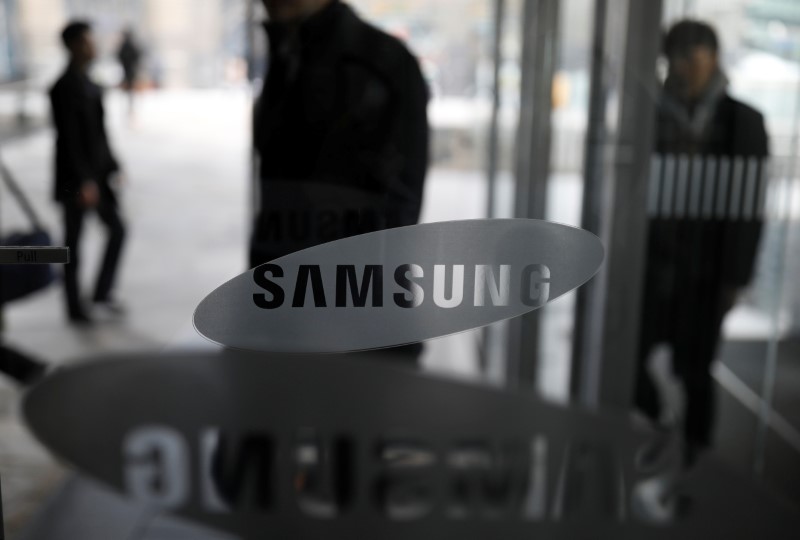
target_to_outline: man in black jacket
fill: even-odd
[[[360,20],[350,7],[337,0],[263,0],[271,20],[266,25],[269,42],[268,73],[255,115],[255,142],[260,158],[259,208],[251,240],[250,263],[253,267],[296,250],[355,234],[417,223],[428,159],[427,88],[417,62],[401,42]]]
[[[79,21],[68,24],[62,32],[62,40],[69,53],[69,65],[50,91],[53,118],[57,135],[55,163],[55,200],[62,204],[64,213],[65,241],[71,252],[71,261],[65,268],[64,279],[69,320],[75,323],[90,323],[91,319],[81,300],[78,283],[78,272],[80,257],[80,239],[85,213],[94,209],[108,231],[108,241],[93,297],[95,303],[106,307],[113,312],[119,313],[120,307],[114,303],[111,295],[125,231],[119,212],[115,195],[110,184],[110,177],[120,169],[108,143],[105,128],[101,88],[88,78],[87,71],[96,54],[95,45],[89,24]]]
[[[661,404],[645,360],[656,344],[665,343],[672,347],[674,373],[683,384],[687,401],[683,429],[686,442],[685,464],[692,464],[698,452],[710,444],[714,415],[714,384],[710,372],[725,315],[734,304],[738,293],[751,279],[761,228],[761,206],[765,187],[764,162],[768,154],[768,141],[762,114],[726,94],[727,80],[718,63],[718,42],[712,27],[698,21],[682,21],[670,28],[663,47],[670,65],[657,113],[656,151],[662,165],[651,182],[651,198],[638,381],[635,396],[638,407],[655,420],[660,420]]]

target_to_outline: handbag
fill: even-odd
[[[50,264],[0,264],[0,305],[20,299],[49,286],[55,279],[55,274]],[[0,176],[30,222],[32,229],[0,236],[0,245],[17,247],[28,246],[42,247],[51,245],[51,239],[31,204],[5,165],[0,161]]]

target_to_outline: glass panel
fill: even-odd
[[[78,479],[60,487],[66,471],[24,427],[19,412],[24,387],[60,365],[67,380],[92,355],[167,349],[192,352],[191,361],[137,356],[120,363],[137,382],[145,365],[152,385],[130,386],[112,362],[96,362],[88,371],[109,369],[110,384],[77,385],[54,406],[36,418],[73,443],[65,453],[83,474],[93,474],[128,493],[200,505],[199,520],[238,532],[260,517],[225,505],[252,490],[257,509],[292,500],[264,519],[338,537],[397,523],[421,537],[692,537],[696,527],[715,536],[774,537],[799,530],[778,499],[800,505],[800,16],[796,0],[350,0],[357,18],[349,20],[385,49],[358,44],[342,55],[352,33],[329,39],[346,8],[336,2],[285,0],[270,9],[301,9],[300,15],[269,21],[261,0],[0,0],[0,159],[30,199],[55,244],[83,235],[72,266],[58,269],[59,282],[23,301],[3,305],[0,322],[0,477],[10,538],[51,538],[49,529],[91,525],[112,498]],[[254,358],[224,353],[192,328],[192,312],[209,293],[235,276],[260,310],[275,300],[247,288],[276,283],[245,270],[313,245],[387,228],[409,226],[402,250],[380,239],[357,254],[378,261],[360,275],[351,266],[334,269],[335,293],[352,291],[324,308],[381,308],[382,259],[416,249],[454,270],[425,277],[445,285],[457,282],[459,258],[487,258],[460,281],[474,308],[503,304],[510,289],[497,285],[518,268],[492,258],[506,239],[483,241],[462,223],[414,242],[415,223],[529,216],[589,229],[603,241],[605,266],[592,281],[527,317],[354,358]],[[533,258],[519,291],[542,293],[559,280],[534,259],[554,247],[571,257],[571,229],[552,246],[505,223],[520,243],[512,258]],[[55,166],[64,167],[62,145],[107,129],[82,150],[109,183],[81,176],[67,195],[57,191]],[[282,337],[301,347],[310,335],[391,335],[381,316],[344,328],[310,323],[301,311]],[[93,22],[95,61],[68,65],[59,35],[68,19],[87,18]],[[62,73],[79,67],[81,105],[67,124],[56,121],[49,92]],[[129,509],[107,526],[179,538],[181,526]],[[97,292],[107,280],[95,273],[124,236],[118,288],[128,310]],[[0,237],[34,226],[6,186],[0,185]],[[299,297],[324,306],[327,282],[308,263]],[[410,163],[425,174],[422,198],[400,178]],[[96,426],[64,411],[89,401]],[[413,313],[399,324],[427,331],[430,320]],[[57,403],[58,392],[38,386],[37,403]],[[68,309],[86,299],[94,323]],[[665,35],[680,20],[708,21]],[[385,63],[362,56],[394,50]],[[127,426],[145,410],[146,426]],[[123,55],[125,27],[135,35]]]
[[[553,139],[551,151],[551,171],[548,188],[546,219],[574,226],[581,226],[582,196],[582,175],[584,167],[584,150],[586,139],[587,112],[589,106],[590,52],[592,29],[593,2],[589,0],[570,0],[561,3],[558,45],[559,61],[553,85]],[[573,325],[575,314],[576,290],[547,305],[541,312],[542,331],[537,379],[538,390],[550,399],[565,401],[569,400]]]
[[[797,266],[796,225],[798,126],[800,95],[800,69],[797,52],[800,39],[796,24],[796,8],[789,2],[750,2],[737,5],[720,2],[693,2],[685,7],[692,17],[715,22],[720,37],[722,62],[729,81],[729,95],[753,107],[763,115],[769,141],[769,165],[765,174],[766,187],[759,193],[751,159],[736,160],[728,166],[730,211],[742,210],[742,220],[758,219],[761,198],[765,198],[763,223],[752,278],[725,317],[717,362],[711,370],[720,389],[720,423],[717,436],[739,440],[729,457],[742,467],[753,466],[756,473],[791,493],[797,493],[783,481],[790,464],[797,461],[800,437],[800,413],[785,396],[791,395],[792,375],[796,370],[793,353],[795,340],[797,292],[789,273]],[[748,209],[751,201],[756,203],[754,214]],[[677,15],[666,19],[669,24],[677,19]]]
[[[798,410],[788,398],[793,387],[797,292],[789,273],[796,265],[798,110],[800,74],[796,52],[798,38],[795,6],[787,2],[700,2],[664,1],[662,28],[675,30],[659,39],[659,87],[652,99],[655,113],[654,155],[647,165],[647,193],[638,202],[646,207],[648,231],[644,251],[643,296],[638,341],[640,369],[635,385],[635,404],[650,417],[684,435],[684,466],[689,467],[711,447],[713,454],[747,473],[754,471],[769,485],[796,499],[799,492],[784,479],[798,468]],[[611,210],[634,199],[614,194]],[[687,16],[711,26],[683,22]],[[622,109],[632,96],[620,95]],[[606,325],[619,314],[607,312]],[[619,336],[606,334],[606,340],[624,340]],[[612,248],[617,240],[613,234],[607,239]]]

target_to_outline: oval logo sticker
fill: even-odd
[[[413,343],[476,328],[527,313],[585,283],[598,271],[605,253],[598,237],[585,230],[539,220],[517,219],[494,219],[432,223],[379,231],[342,239],[295,252],[247,271],[217,288],[200,303],[194,314],[194,326],[201,335],[214,342],[232,348],[273,352],[344,352],[382,348]]]
[[[225,351],[221,354],[108,357],[62,369],[45,378],[27,394],[23,410],[29,426],[46,446],[87,475],[115,489],[140,505],[167,511],[245,539],[458,539],[471,540],[550,538],[555,526],[606,528],[597,538],[650,538],[652,530],[634,518],[636,486],[665,472],[668,462],[643,467],[637,459],[654,441],[652,430],[638,429],[627,415],[545,403],[530,392],[510,392],[418,374],[357,356],[337,355],[323,363],[314,355],[281,355]]]

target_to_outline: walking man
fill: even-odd
[[[86,324],[91,322],[88,310],[83,304],[79,289],[80,240],[85,215],[94,209],[107,230],[108,241],[93,295],[93,302],[118,314],[122,311],[111,296],[125,233],[125,228],[118,211],[117,200],[110,183],[111,177],[120,170],[109,145],[105,129],[101,88],[90,80],[86,72],[96,56],[96,48],[90,25],[82,21],[75,21],[68,24],[62,32],[62,40],[69,54],[69,65],[50,91],[53,116],[57,136],[55,158],[55,198],[63,207],[65,243],[71,250],[71,261],[65,268],[64,278],[68,316],[72,323]]]

